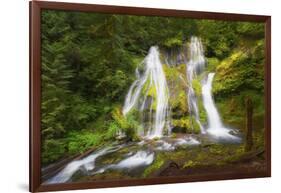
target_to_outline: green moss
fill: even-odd
[[[177,79],[180,72],[177,68],[174,67],[170,67],[166,65],[163,65],[163,68],[167,81],[175,81]]]
[[[165,65],[163,66],[167,81],[169,89],[169,97],[170,95],[169,102],[170,107],[171,105],[172,111],[172,116],[178,117],[180,116],[184,116],[188,114],[188,108],[186,92],[187,86],[188,85],[185,74],[185,64],[181,64],[175,67],[169,67]]]
[[[172,133],[170,137],[173,138],[177,138],[177,134],[176,133]]]
[[[199,117],[201,124],[206,124],[207,122],[207,114],[203,104],[202,97],[199,97],[197,101],[198,105],[199,115]]]
[[[184,132],[185,133],[190,133],[199,134],[201,131],[200,127],[198,123],[195,119],[196,118],[192,117],[188,116],[189,117],[182,117],[178,119],[172,119],[172,123],[173,127]]]
[[[155,85],[152,85],[148,90],[147,95],[153,97],[155,99],[157,95],[156,89]]]
[[[191,124],[190,119],[189,117],[183,117],[179,119],[172,119],[172,125],[175,127],[184,128],[186,131],[190,129],[191,128]]]
[[[164,155],[160,153],[158,154],[157,154],[155,159],[151,165],[145,169],[143,173],[143,177],[147,177],[161,168],[161,166],[165,163],[165,159],[166,160]]]
[[[196,118],[192,117],[192,124],[193,128],[192,133],[199,134],[201,131],[200,125],[198,123],[195,119]]]
[[[224,153],[224,151],[223,153],[224,149],[223,145],[215,144],[216,145],[212,145],[209,150],[211,154],[220,154]]]
[[[193,116],[192,118],[188,116],[189,117],[183,117],[179,119],[172,119],[172,124],[174,127],[179,129],[185,132],[186,133],[192,133],[199,134],[201,130],[200,131],[200,127],[199,125]]]
[[[193,167],[196,165],[196,162],[195,162],[191,160],[190,160],[186,162],[185,162],[183,166],[184,169],[188,168]]]
[[[200,97],[202,94],[202,89],[200,81],[197,79],[193,79],[192,84],[192,86],[194,90],[197,97]]]
[[[188,113],[188,109],[187,98],[185,90],[180,90],[177,96],[178,97],[170,98],[170,104],[174,115],[177,116],[183,116],[187,114]]]

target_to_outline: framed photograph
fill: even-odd
[[[30,191],[34,192],[156,184],[233,179],[267,177],[271,175],[271,17],[267,16],[160,9],[52,2],[30,1]]]

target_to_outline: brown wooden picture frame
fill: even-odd
[[[250,178],[267,177],[271,177],[271,17],[269,16],[240,14],[220,13],[176,10],[162,9],[131,7],[111,6],[87,4],[66,3],[37,1],[29,1],[30,17],[30,167],[30,192],[67,190],[97,188],[129,186],[155,184],[176,183],[202,181]],[[165,16],[182,17],[198,19],[227,20],[225,21],[240,21],[261,22],[265,23],[265,39],[266,43],[265,58],[266,63],[265,68],[265,128],[266,162],[267,168],[266,172],[249,174],[245,173],[229,174],[225,173],[221,174],[191,176],[151,178],[148,179],[116,180],[95,182],[69,183],[49,185],[43,185],[40,180],[41,172],[41,139],[40,137],[41,121],[40,109],[41,99],[41,33],[40,29],[41,23],[41,9],[90,12],[122,14],[154,16]]]

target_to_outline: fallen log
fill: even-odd
[[[262,149],[254,150],[250,151],[245,153],[238,158],[234,160],[229,161],[229,163],[232,163],[245,162],[249,161],[261,155],[265,152],[264,148],[260,148]]]

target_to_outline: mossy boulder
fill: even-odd
[[[201,130],[199,125],[195,119],[194,117],[183,117],[179,119],[172,119],[172,122],[173,128],[172,132],[179,133],[187,133],[192,134],[190,133],[199,134]]]
[[[192,86],[194,90],[197,97],[200,97],[202,94],[202,86],[200,82],[201,81],[197,79],[193,79],[192,84]]]
[[[164,70],[167,82],[169,89],[169,104],[171,108],[172,112],[172,117],[179,117],[184,116],[188,114],[188,103],[186,90],[187,90],[188,83],[186,79],[185,71],[186,69],[186,65],[184,64],[180,64],[180,65],[172,67],[168,67],[167,65],[163,65]]]
[[[164,164],[166,159],[168,159],[163,155],[165,154],[159,153],[156,156],[156,157],[152,164],[144,170],[143,175],[143,177],[147,177],[149,176],[160,169],[162,165],[163,166]]]

